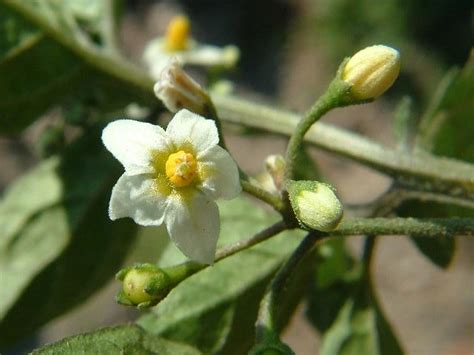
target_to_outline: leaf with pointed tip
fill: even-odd
[[[418,141],[421,147],[435,154],[464,160],[474,163],[474,125],[470,124],[474,110],[474,57],[473,54],[466,65],[462,70],[452,69],[443,78],[431,103],[421,122],[420,131]],[[436,265],[443,268],[447,268],[453,259],[456,251],[456,238],[411,238],[418,250]],[[404,216],[427,217],[448,217],[457,216],[474,217],[474,210],[448,205],[418,201],[408,201],[398,208],[399,215]]]
[[[99,354],[149,354],[172,355],[199,355],[202,353],[187,345],[174,342],[148,334],[138,326],[132,325],[123,325],[114,327],[106,328],[83,334],[67,338],[36,350],[31,354],[40,355]]]
[[[371,355],[395,355],[404,354],[383,314],[370,284],[363,275],[361,265],[356,263],[345,251],[342,239],[332,239],[319,247],[316,262],[316,270],[311,292],[309,294],[309,307],[307,311],[307,315],[313,325],[321,332],[322,338],[320,354],[325,355],[339,354],[344,355],[356,355],[360,354]]]

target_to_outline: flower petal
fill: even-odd
[[[147,175],[140,175],[130,176],[124,173],[119,179],[113,188],[111,198],[109,205],[109,215],[110,219],[114,220],[125,217],[130,217],[138,224],[145,226],[159,225],[162,224],[167,203],[167,196],[159,194],[156,188],[156,182]]]
[[[199,188],[208,195],[214,199],[218,198],[231,199],[237,196],[241,191],[238,168],[235,162],[226,150],[219,146],[214,146],[199,154],[197,158],[199,162],[199,168],[201,180],[201,184]]]
[[[179,58],[183,63],[204,66],[223,66],[227,68],[231,68],[234,67],[239,58],[240,54],[238,47],[231,45],[223,47],[219,47],[211,45],[197,44],[193,48],[180,54]]]
[[[161,127],[147,123],[130,120],[118,120],[108,124],[103,131],[102,136],[102,140],[107,149],[122,163],[128,175],[134,175],[146,173],[152,173],[154,170],[150,163],[150,151],[164,151],[168,150],[169,144],[165,132]]]
[[[177,148],[187,145],[192,145],[196,151],[195,153],[198,153],[218,144],[219,140],[217,128],[214,121],[205,118],[183,108],[182,110],[178,111],[168,125],[166,132]]]
[[[196,191],[192,196],[186,197],[175,195],[169,198],[169,203],[166,210],[165,217],[165,221],[170,238],[183,253],[189,258],[201,263],[210,264],[214,261],[217,242],[220,230],[220,225],[219,212],[216,203],[200,192]]]

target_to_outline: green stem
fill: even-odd
[[[376,236],[372,235],[368,235],[365,239],[362,258],[363,263],[363,267],[364,279],[365,277],[367,283],[372,286],[371,270],[372,262],[375,250],[375,247],[377,239]]]
[[[319,120],[323,115],[332,109],[341,105],[341,99],[347,91],[347,87],[342,84],[339,80],[334,80],[326,91],[305,114],[303,118],[299,121],[291,135],[287,148],[285,160],[286,164],[285,171],[285,184],[293,178],[294,171],[296,162],[301,150],[304,137],[313,124]]]
[[[474,236],[474,218],[405,218],[397,217],[395,218],[351,218],[343,220],[336,230],[329,232],[327,236],[370,235],[399,235],[431,238],[450,237],[459,235],[468,236]]]
[[[286,225],[283,220],[276,223],[256,234],[250,238],[243,240],[241,240],[231,245],[223,247],[217,251],[216,256],[216,262],[235,254],[240,251],[251,247],[272,237],[287,229]]]
[[[260,343],[268,341],[274,341],[278,334],[278,306],[285,291],[287,282],[290,277],[304,257],[310,252],[316,243],[321,237],[313,233],[309,233],[286,262],[280,269],[272,280],[261,302],[256,325],[256,342]]]
[[[104,8],[104,14],[103,19],[101,25],[101,30],[103,38],[104,38],[105,48],[114,54],[120,54],[119,35],[118,22],[119,22],[118,18],[119,6],[120,8],[119,0],[105,0],[103,4]]]
[[[261,200],[272,206],[277,212],[283,213],[285,209],[282,199],[280,197],[265,190],[248,180],[248,179],[242,171],[241,173],[241,180],[240,180],[242,188],[244,191]]]
[[[405,186],[418,190],[449,195],[466,199],[474,200],[474,166],[465,162],[447,158],[437,157],[425,152],[408,153],[386,147],[360,135],[319,121],[315,126],[310,129],[305,136],[305,140],[324,150],[346,157],[395,178]],[[213,95],[213,100],[218,110],[219,116],[224,121],[266,130],[270,132],[291,135],[300,120],[301,116],[290,112],[279,110],[263,105],[249,102],[237,97]]]
[[[377,210],[392,210],[402,204],[404,201],[415,200],[426,202],[433,202],[441,204],[449,204],[467,208],[474,209],[474,201],[460,197],[454,197],[437,193],[427,192],[401,188],[395,185],[388,194],[388,196],[384,195],[383,198],[378,198],[374,201],[368,203],[358,204],[347,204],[344,206],[346,211],[350,211],[351,216],[364,217],[372,217]],[[383,204],[387,203],[387,199],[390,199],[389,206],[384,207]]]
[[[220,261],[241,251],[249,248],[274,236],[287,229],[286,225],[283,221],[279,221],[257,233],[248,239],[241,240],[233,244],[225,246],[219,249],[216,254],[215,262]],[[189,261],[165,269],[166,273],[173,279],[174,286],[180,282],[189,277],[195,273],[208,267],[209,265],[197,263],[198,262]]]

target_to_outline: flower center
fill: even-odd
[[[188,46],[188,42],[190,29],[190,23],[187,17],[183,16],[175,16],[170,22],[167,28],[166,37],[166,50],[172,52],[186,50]]]
[[[193,155],[185,152],[181,150],[175,153],[170,154],[165,164],[166,174],[169,180],[174,186],[178,187],[182,187],[187,186],[192,183],[194,179],[197,174],[197,163]]]

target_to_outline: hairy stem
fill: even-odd
[[[286,225],[283,221],[279,221],[257,233],[250,238],[241,240],[233,244],[222,247],[216,253],[215,261],[217,262],[233,255],[241,251],[249,248],[274,236],[287,229]],[[197,272],[207,268],[209,265],[199,263],[192,261],[189,261],[173,266],[167,269],[168,273],[173,275],[176,281],[176,285]]]
[[[305,134],[305,140],[324,150],[346,157],[395,178],[404,186],[423,191],[445,194],[451,196],[474,200],[474,165],[453,159],[437,157],[425,152],[408,153],[386,147],[360,135],[319,121]],[[268,107],[264,105],[253,103],[231,96],[212,95],[221,120],[261,129],[290,136],[301,119],[300,115]]]
[[[286,284],[289,278],[298,265],[303,259],[312,249],[316,243],[321,238],[314,233],[309,233],[286,262],[280,269],[272,280],[261,302],[256,325],[256,342],[262,342],[271,340],[278,335],[278,303],[284,293]]]
[[[231,245],[226,246],[218,250],[216,254],[216,261],[219,261],[232,255],[240,251],[251,247],[270,238],[278,234],[286,229],[286,225],[282,220],[276,223],[247,239],[241,240]]]
[[[286,164],[285,171],[285,183],[294,178],[293,175],[296,161],[301,150],[304,137],[307,132],[315,122],[319,120],[322,116],[330,110],[335,107],[335,102],[330,95],[325,94],[319,98],[316,102],[298,123],[292,133],[287,147],[285,159]]]
[[[398,217],[394,218],[350,218],[343,220],[336,230],[330,232],[327,236],[368,235],[398,235],[433,238],[442,237],[450,237],[458,235],[470,236],[474,236],[474,218],[405,218]]]
[[[253,183],[244,175],[246,174],[241,173],[241,183],[242,189],[246,192],[259,199],[267,203],[273,207],[277,211],[281,213],[284,211],[284,205],[282,200],[280,197],[265,190]]]

